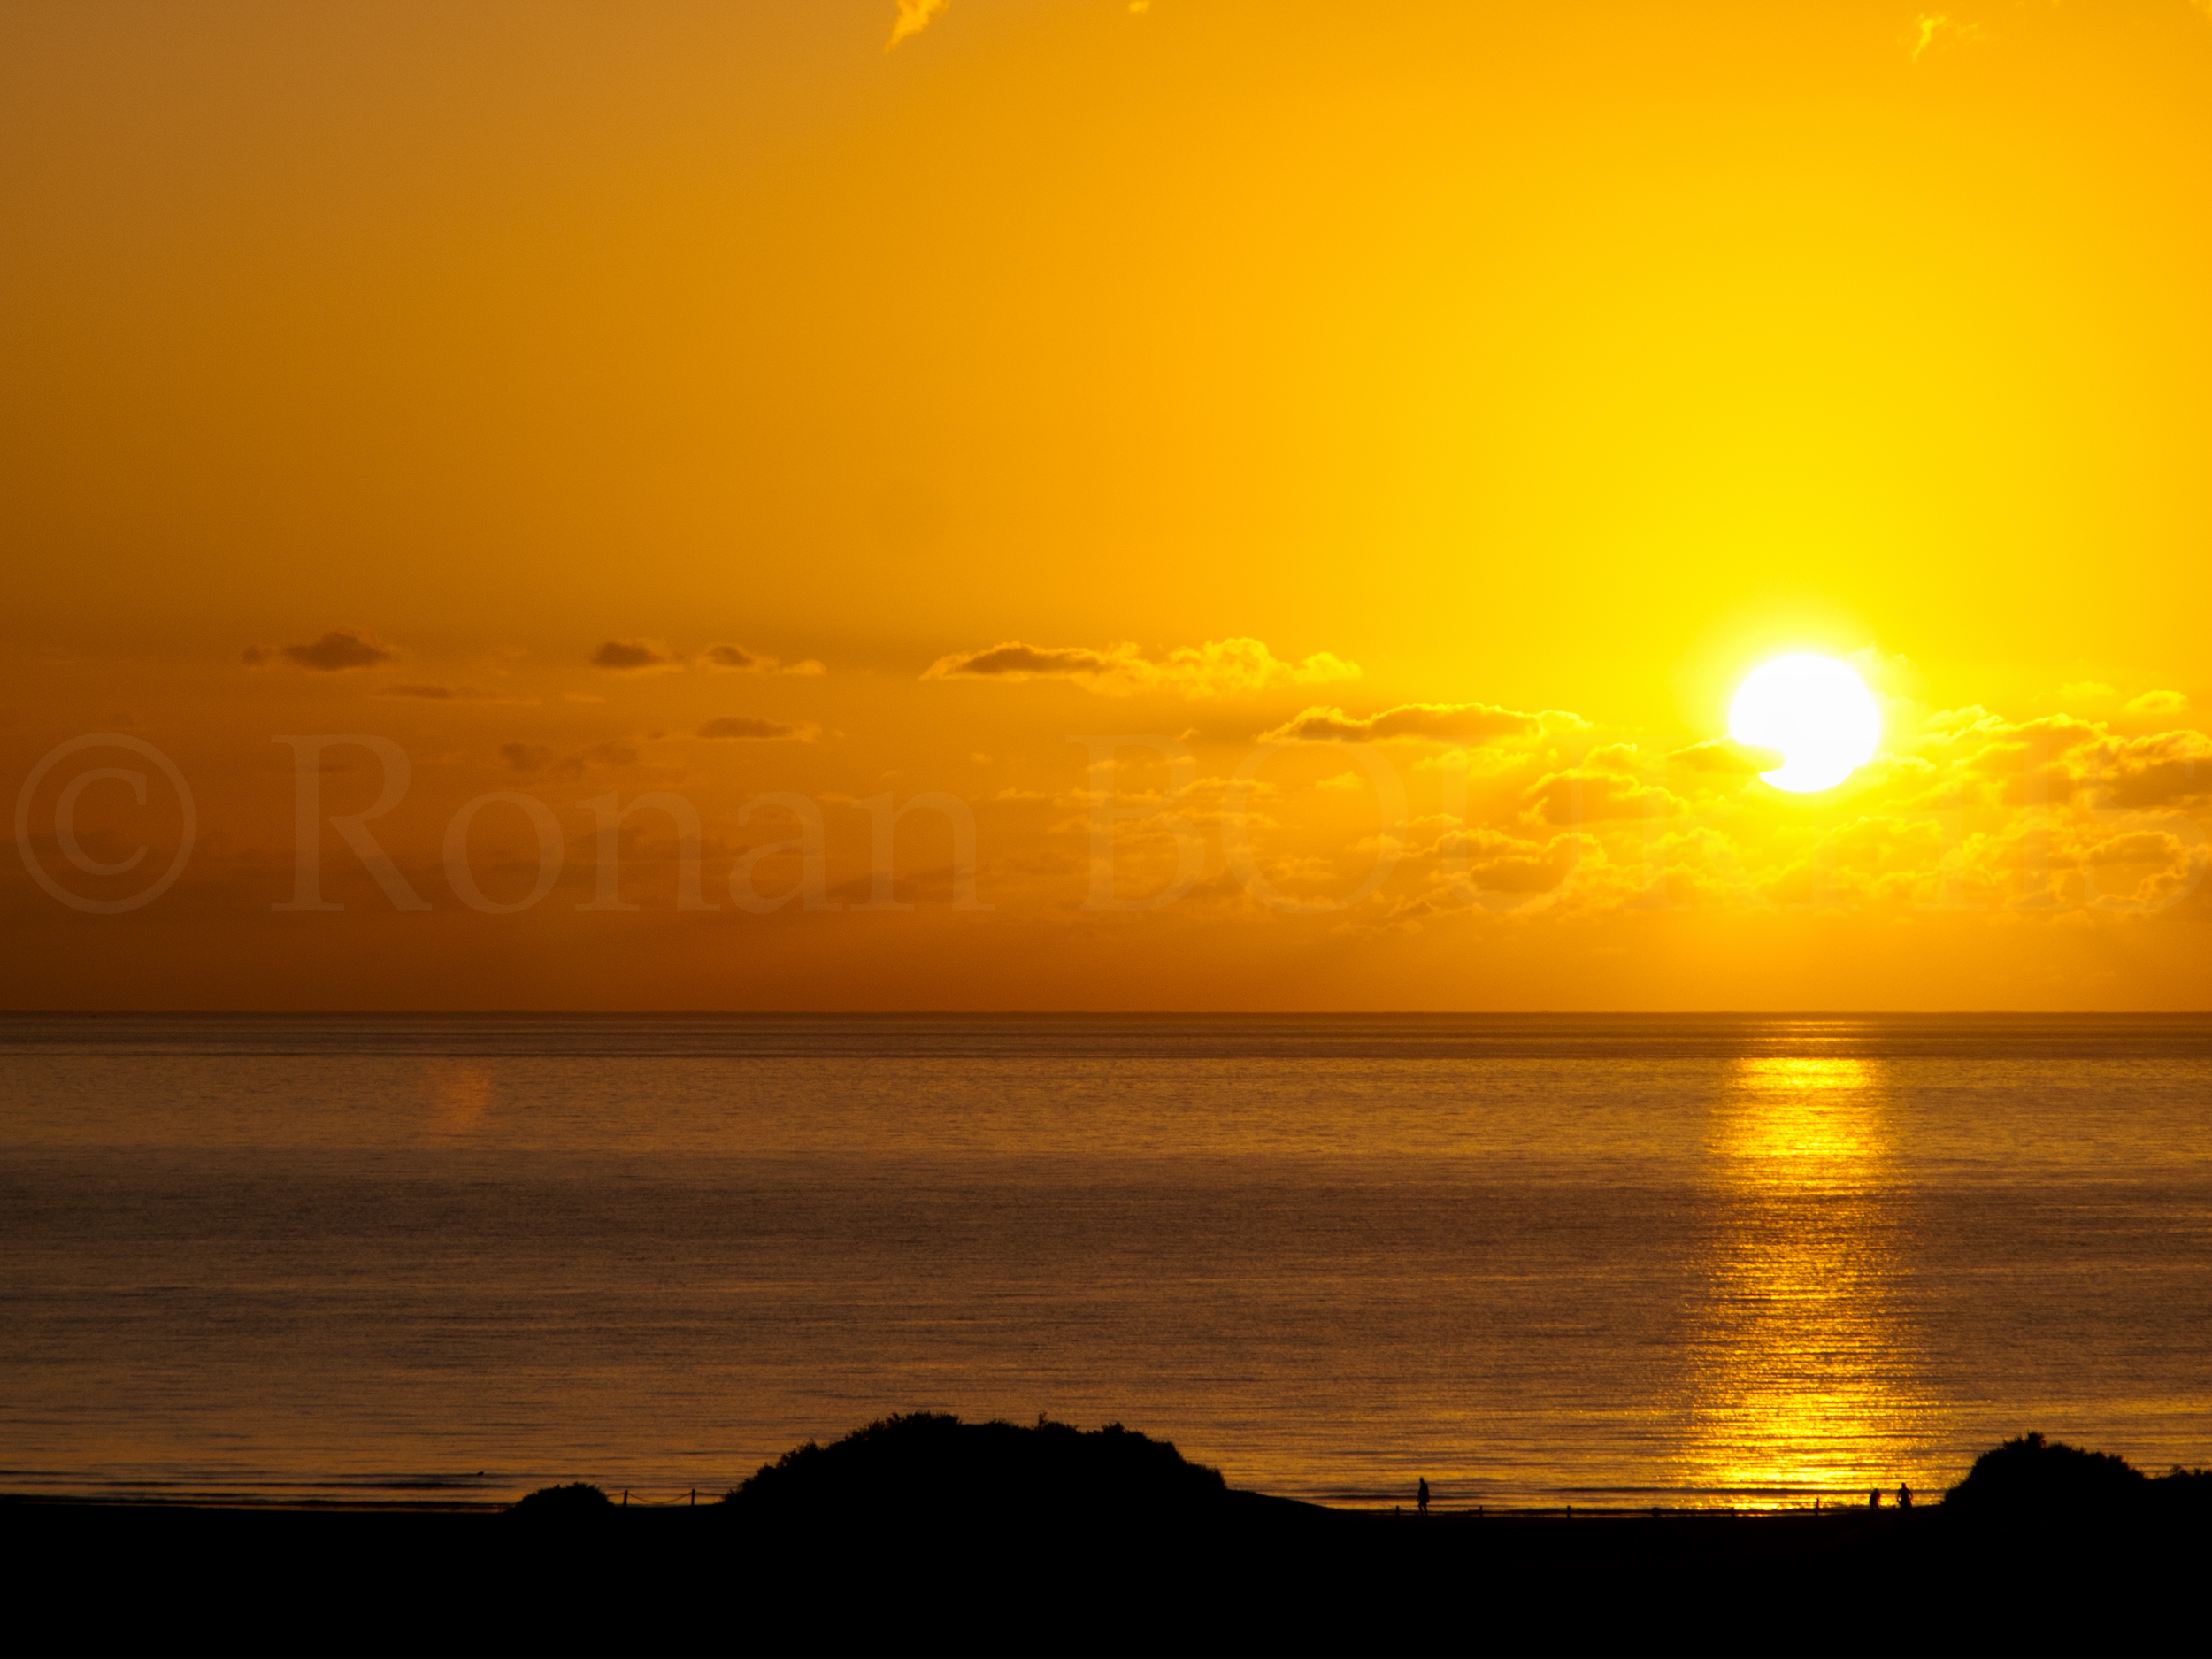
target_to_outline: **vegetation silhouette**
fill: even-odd
[[[2047,1510],[2103,1511],[2143,1509],[2200,1510],[2212,1503],[2212,1471],[2175,1468],[2166,1477],[2150,1478],[2118,1455],[2085,1450],[2032,1432],[1981,1454],[1966,1478],[1945,1494],[1945,1509],[1968,1511]]]
[[[1041,1521],[1158,1524],[1215,1512],[1232,1497],[1219,1471],[1186,1460],[1172,1444],[1113,1424],[1089,1432],[1043,1417],[1027,1427],[1002,1420],[967,1424],[956,1415],[924,1412],[880,1418],[827,1446],[810,1441],[763,1467],[726,1495],[719,1508],[747,1521],[908,1525],[918,1520],[996,1529]]]
[[[1629,1640],[1709,1627],[1718,1610],[1734,1629],[1790,1631],[1815,1609],[1872,1597],[1899,1628],[2008,1632],[2047,1647],[2055,1613],[2077,1617],[2099,1648],[2152,1645],[2114,1635],[2130,1609],[2167,1610],[2199,1578],[2212,1538],[2212,1472],[2145,1477],[2124,1463],[2030,1435],[1990,1451],[1947,1502],[1785,1513],[1605,1511],[1565,1525],[1556,1512],[1432,1509],[1427,1522],[1235,1490],[1168,1442],[1115,1425],[1087,1432],[1044,1419],[1031,1426],[918,1414],[882,1420],[829,1445],[805,1445],[766,1465],[721,1503],[619,1502],[580,1481],[533,1493],[499,1515],[468,1506],[302,1509],[0,1500],[0,1545],[25,1583],[126,1580],[173,1627],[178,1608],[228,1609],[242,1565],[316,1609],[370,1605],[452,1622],[492,1613],[495,1640],[519,1607],[555,1618],[673,1617],[675,1627],[725,1642],[733,1617],[747,1629],[796,1628],[806,1638],[941,1627],[1034,1647],[1040,1638],[1157,1645],[1162,1631],[1250,1645],[1279,1635],[1300,1645],[1469,1638],[1555,1647],[1613,1617]]]
[[[565,1485],[557,1485],[535,1490],[511,1505],[507,1513],[540,1520],[567,1522],[611,1518],[616,1509],[605,1491],[595,1485],[580,1481]]]

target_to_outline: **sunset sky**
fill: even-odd
[[[2212,5],[2184,0],[1656,4],[1032,0],[254,4],[19,4],[0,14],[1,354],[1,764],[18,847],[0,867],[8,1007],[1148,1009],[2204,1008],[2212,1004],[2212,691],[2204,629],[2212,580]],[[1834,789],[1787,795],[1726,737],[1737,685],[1791,651],[1845,660],[1882,711],[1876,756]],[[972,881],[947,814],[926,804],[896,825],[890,901],[870,873],[881,796],[942,795],[973,815]],[[322,904],[299,909],[303,778]],[[788,849],[813,813],[819,867]]]

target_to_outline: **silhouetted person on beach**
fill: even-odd
[[[1869,1504],[1870,1509],[1877,1509],[1880,1508],[1881,1495],[1880,1490],[1877,1488],[1870,1491]]]
[[[1430,1487],[1425,1477],[1418,1480],[1417,1491],[1417,1505],[1419,1514],[1426,1515],[1430,1502]]]
[[[1901,1483],[1897,1495],[1900,1509],[1909,1510],[1912,1508],[1913,1495],[1909,1484]]]

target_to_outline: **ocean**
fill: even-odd
[[[1128,1425],[1263,1491],[1349,1505],[1404,1504],[1425,1477],[1442,1506],[1787,1505],[1955,1482],[1980,1449],[2029,1429],[2122,1455],[2149,1469],[2212,1463],[2212,1018],[1521,1017],[0,1016],[0,1491],[357,1502],[490,1502],[549,1482],[585,1479],[653,1502],[716,1496],[780,1452],[898,1410]]]

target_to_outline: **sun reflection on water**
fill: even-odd
[[[434,1138],[465,1134],[477,1129],[493,1101],[494,1087],[491,1067],[480,1059],[440,1059],[429,1063],[425,1071],[431,1110],[426,1127]]]
[[[1856,1497],[1908,1477],[1927,1437],[1935,1404],[1920,1374],[1903,1284],[1905,1233],[1890,1202],[1895,1171],[1885,1061],[1854,1057],[1762,1057],[1738,1064],[1715,1124],[1715,1226],[1707,1293],[1695,1324],[1694,1427],[1684,1473],[1689,1484],[1748,1506]]]

